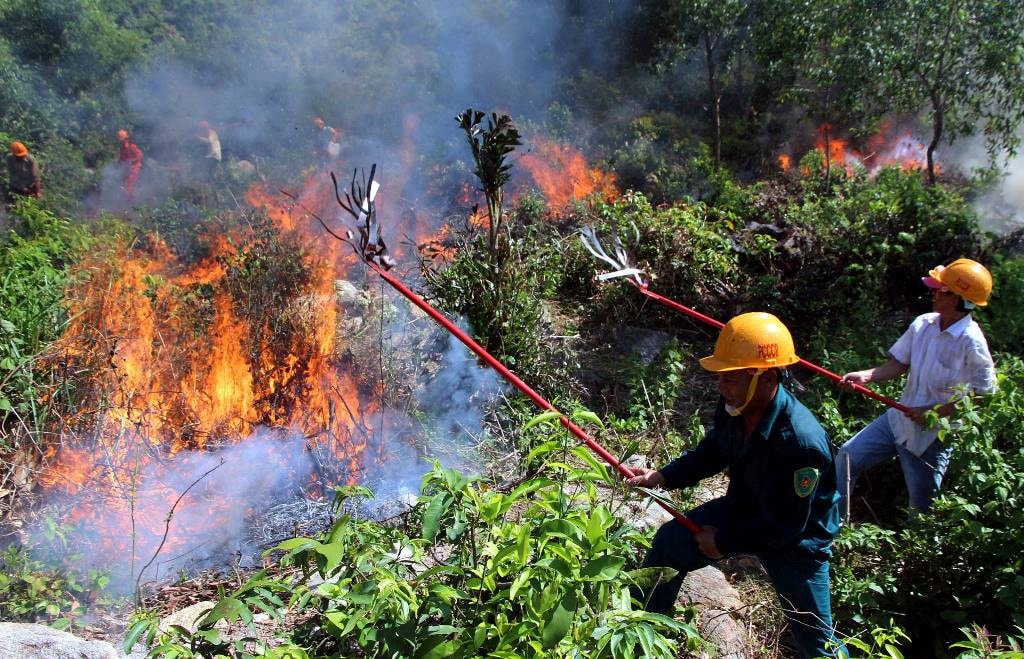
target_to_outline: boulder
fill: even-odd
[[[160,624],[160,629],[166,631],[173,625],[178,625],[192,632],[196,631],[199,621],[215,606],[215,602],[209,601],[202,601],[184,608],[176,611],[161,619]]]
[[[38,624],[0,622],[0,657],[24,659],[117,659],[125,656],[107,642],[86,640],[77,637],[69,633]]]
[[[739,617],[744,617],[746,613],[746,605],[721,571],[713,566],[708,566],[689,573],[684,579],[680,595],[684,603],[703,606],[704,608],[731,612]]]

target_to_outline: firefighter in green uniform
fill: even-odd
[[[718,374],[719,401],[711,429],[697,446],[659,470],[640,468],[629,483],[641,487],[685,488],[729,468],[729,485],[725,496],[698,506],[687,515],[703,528],[695,536],[674,519],[660,528],[644,561],[644,567],[670,567],[679,571],[676,577],[643,594],[649,611],[670,614],[685,574],[736,553],[755,554],[763,564],[777,592],[802,657],[835,656],[839,654],[832,627],[829,582],[830,545],[839,528],[838,496],[832,450],[828,436],[810,411],[779,383],[784,368],[799,361],[788,329],[772,314],[756,312],[733,317],[721,330],[713,355],[699,360],[703,368]]]

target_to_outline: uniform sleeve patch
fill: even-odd
[[[808,467],[799,469],[794,472],[794,489],[798,497],[808,497],[813,491],[818,481],[820,473],[818,469]]]

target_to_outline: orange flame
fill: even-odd
[[[883,121],[879,127],[879,131],[864,142],[866,149],[862,151],[850,148],[848,140],[837,136],[833,126],[826,123],[818,127],[815,147],[823,156],[827,156],[829,164],[844,168],[849,174],[856,168],[862,168],[873,174],[886,166],[897,166],[906,171],[925,169],[927,160],[927,147],[907,129],[897,131],[891,121]]]
[[[365,400],[355,376],[339,369],[337,339],[339,316],[334,281],[345,276],[354,259],[336,239],[324,240],[325,231],[310,215],[335,200],[328,183],[307,181],[296,203],[255,184],[246,195],[251,204],[264,206],[280,235],[302,259],[309,275],[307,284],[273,315],[247,311],[231,291],[228,263],[240,267],[241,250],[252,242],[251,229],[204,237],[209,255],[193,265],[179,261],[163,242],[150,236],[141,248],[118,243],[80,263],[84,276],[68,295],[72,320],[62,339],[66,360],[92,372],[95,406],[103,409],[94,432],[68,435],[40,480],[48,491],[77,496],[72,521],[89,522],[102,535],[103,551],[122,558],[133,549],[123,539],[148,532],[159,538],[165,531],[163,521],[185,485],[168,485],[170,463],[163,459],[194,449],[209,450],[243,441],[259,426],[290,429],[312,448],[330,455],[340,481],[355,483],[365,456],[368,441],[355,427],[376,405]],[[216,528],[242,502],[202,500],[209,528]],[[166,539],[165,552],[187,545],[189,534],[201,535],[196,527]],[[148,473],[161,487],[135,491],[140,473]]]
[[[532,151],[521,156],[519,162],[530,174],[536,184],[541,190],[552,208],[561,208],[573,200],[580,200],[596,194],[606,201],[610,201],[618,197],[619,193],[615,176],[596,167],[590,167],[582,154],[571,146],[561,145],[551,140],[538,137],[533,140],[534,147]]]

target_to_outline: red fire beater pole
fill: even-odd
[[[644,285],[631,279],[627,280],[632,284],[644,295],[672,309],[680,312],[720,329],[725,325],[721,322],[652,291]],[[861,385],[851,383],[852,388],[856,391],[904,413],[910,412],[910,408],[894,400]],[[818,374],[837,382],[842,382],[842,377],[835,373],[821,367],[804,359],[800,358],[799,363],[803,366]]]
[[[371,262],[369,266],[394,288],[446,329],[533,401],[537,406],[546,411],[555,409],[548,401],[541,396],[453,323],[395,277]],[[621,463],[602,446],[564,416],[558,419],[569,431],[585,443],[587,447],[616,469],[625,479],[634,476],[633,471]],[[693,534],[699,533],[702,529],[698,524],[667,504],[656,499],[657,503]]]

